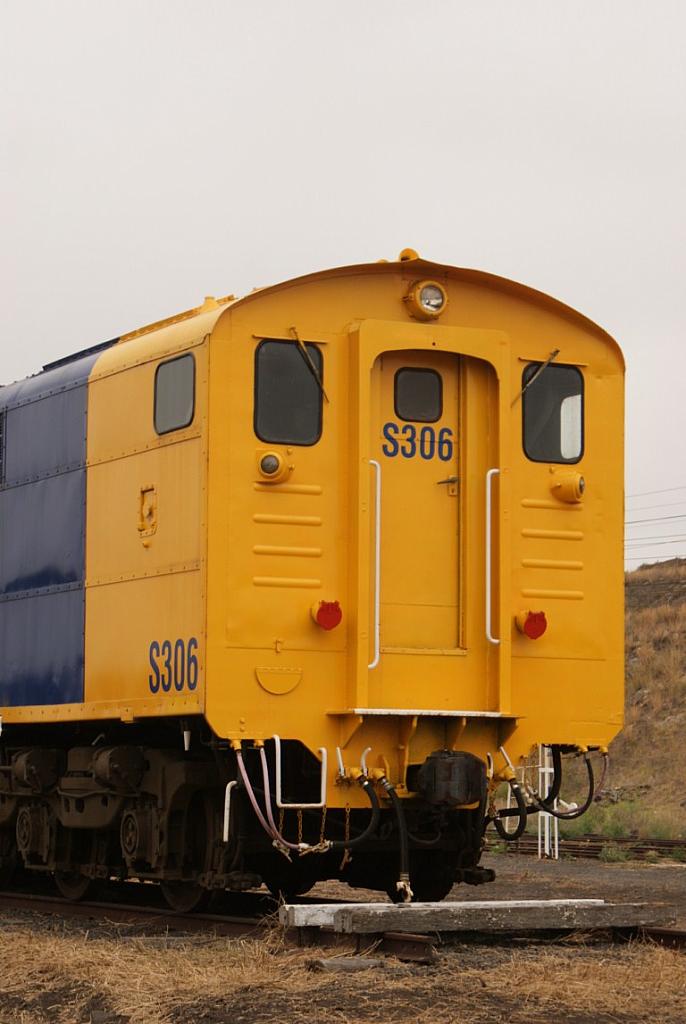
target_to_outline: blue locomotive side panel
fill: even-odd
[[[24,381],[0,389],[0,419],[2,423],[2,457],[0,461],[0,706],[23,706],[82,702],[84,690],[84,613],[87,398],[89,373],[100,352],[96,350],[60,364]]]

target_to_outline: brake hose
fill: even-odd
[[[364,831],[354,838],[346,840],[334,840],[328,841],[330,849],[352,849],[370,837],[376,829],[378,823],[380,811],[380,805],[372,781],[366,776],[360,776],[359,781],[369,800],[372,808],[372,812],[370,822]]]
[[[380,812],[380,804],[372,783],[367,776],[361,776],[359,781],[372,807],[370,820],[366,828],[357,836],[348,840],[325,840],[324,844],[313,846],[306,844],[294,844],[286,840],[279,832],[273,817],[269,779],[264,748],[260,748],[260,753],[262,764],[265,789],[263,793],[268,821],[263,815],[257,801],[254,788],[251,784],[244,765],[241,751],[236,754],[243,782],[257,817],[267,834],[278,843],[288,849],[297,850],[301,853],[314,852],[324,852],[331,849],[351,849],[368,839],[377,828]]]
[[[373,833],[377,826],[380,810],[379,802],[372,783],[367,776],[361,776],[359,780],[370,802],[372,809],[370,821],[366,829],[353,839],[345,840],[325,840],[320,844],[315,845],[290,842],[284,838],[277,828],[272,811],[270,785],[267,762],[263,746],[260,750],[263,772],[265,804],[268,820],[276,840],[288,849],[298,850],[302,853],[323,852],[333,849],[350,849],[355,847],[365,840]]]
[[[590,756],[587,751],[584,756],[589,782],[589,789],[586,799],[582,805],[571,811],[561,811],[553,807],[552,803],[548,803],[549,796],[544,800],[539,796],[533,788],[527,786],[527,792],[534,805],[540,810],[547,813],[560,820],[573,820],[582,816],[589,808],[593,800],[595,793],[595,786],[593,768],[590,760]],[[559,774],[561,778],[561,767]]]
[[[603,768],[600,781],[595,789],[594,798],[595,801],[600,800],[607,780],[609,768],[609,754],[607,750],[604,750],[602,755],[603,757]]]
[[[409,862],[409,838],[407,824],[403,808],[394,786],[383,776],[380,781],[390,799],[397,821],[399,836],[400,858],[400,867],[398,880],[396,884],[396,888],[402,902],[410,902],[412,898],[412,891],[410,885]]]
[[[494,819],[494,824],[498,833],[505,841],[512,842],[516,841],[523,833],[526,827],[528,812],[527,806],[521,788],[514,777],[508,780],[508,782],[517,805],[517,809],[512,809],[510,814],[500,812]],[[501,816],[504,817],[514,816],[516,812],[518,815],[518,822],[516,828],[511,833],[507,830],[501,820]]]
[[[553,769],[553,779],[550,788],[542,802],[546,805],[554,805],[555,800],[558,798],[561,786],[562,776],[562,764],[560,746],[555,744],[550,746]]]

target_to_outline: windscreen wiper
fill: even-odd
[[[323,383],[317,368],[309,353],[305,344],[301,339],[296,328],[292,325],[289,329],[292,333],[295,341],[307,365],[316,381],[320,391],[327,404],[329,401],[328,396],[324,388]]]
[[[511,406],[514,406],[524,393],[539,377],[543,372],[556,358],[560,354],[560,349],[555,349],[550,354],[543,364],[541,364],[529,380],[524,385],[512,401]]]

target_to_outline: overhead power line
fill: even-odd
[[[624,525],[631,525],[643,523],[649,523],[670,520],[682,519],[686,518],[686,513],[683,514],[664,516],[633,520],[626,520]]]
[[[684,554],[673,553],[669,554],[663,553],[648,552],[641,555],[625,555],[625,561],[634,560],[646,561],[651,558],[658,560],[684,559]]]
[[[686,484],[668,488],[656,490],[635,493],[631,495],[627,495],[627,499],[656,494],[667,493],[680,490],[686,490]]]
[[[641,506],[629,509],[628,511],[632,513],[640,511],[648,510],[667,507],[674,507],[686,504],[686,497],[676,502],[659,503],[651,506]]]
[[[625,546],[629,544],[642,544],[646,541],[686,541],[686,534],[650,534],[646,537],[628,537],[625,542]]]
[[[670,539],[662,541],[658,540],[646,541],[645,543],[642,541],[633,541],[625,545],[625,548],[630,547],[635,548],[647,546],[649,547],[656,546],[661,546],[668,545],[672,546],[677,542],[673,539]]]

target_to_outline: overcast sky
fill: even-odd
[[[26,376],[47,361],[199,303],[206,294],[237,293],[328,266],[393,257],[406,245],[432,260],[483,269],[522,281],[564,300],[607,328],[623,346],[628,364],[627,483],[629,519],[658,517],[660,521],[630,526],[629,536],[659,537],[630,555],[686,554],[686,518],[661,518],[686,512],[686,332],[684,328],[686,132],[685,5],[682,0],[344,0],[115,0],[0,0],[0,382]]]

